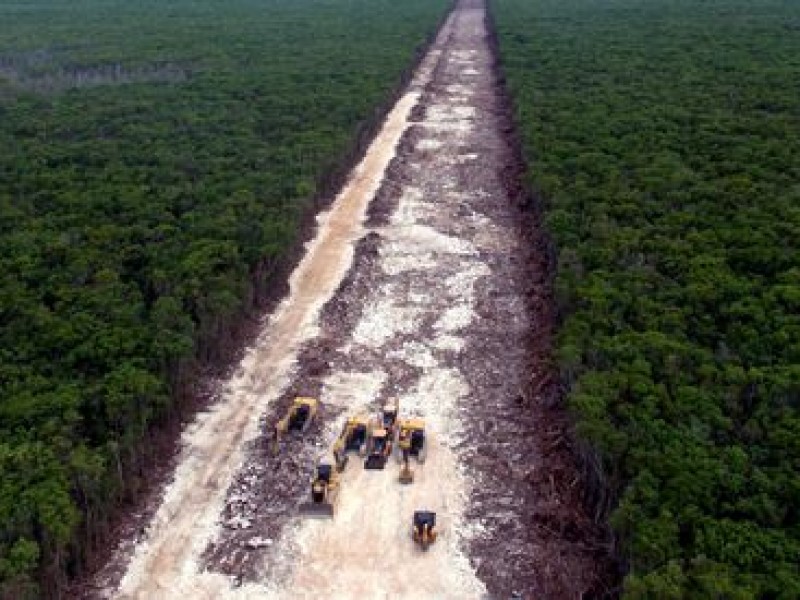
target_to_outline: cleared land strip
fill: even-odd
[[[541,449],[552,424],[536,422],[538,396],[530,390],[533,287],[541,284],[541,272],[531,275],[531,242],[522,232],[526,214],[515,192],[518,163],[508,139],[507,111],[494,72],[494,59],[482,1],[459,2],[367,157],[328,214],[321,216],[319,233],[292,279],[291,296],[280,306],[218,406],[186,434],[185,458],[147,539],[140,546],[119,594],[123,598],[428,598],[455,599],[505,598],[515,589],[554,599],[597,593],[597,532],[578,507],[574,467],[559,454],[556,472]],[[425,417],[430,434],[428,459],[409,487],[397,483],[398,465],[392,461],[384,471],[364,471],[357,458],[347,467],[334,521],[296,520],[296,504],[306,498],[313,462],[328,451],[347,414],[376,410],[389,398],[398,398],[402,414]],[[288,440],[278,458],[267,452],[267,431],[294,394],[319,396],[323,406],[321,424],[304,437]],[[410,516],[419,507],[437,511],[442,537],[426,554],[416,550],[409,538]]]

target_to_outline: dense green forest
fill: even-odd
[[[530,184],[541,200],[546,225],[558,248],[556,291],[560,313],[559,358],[580,437],[589,443],[584,464],[597,483],[594,503],[600,517],[609,518],[629,571],[624,583],[624,598],[800,599],[800,162],[800,3],[787,0],[606,0],[494,0],[501,55],[528,161]]]
[[[351,153],[364,123],[376,119],[375,108],[387,102],[447,7],[444,0],[177,0],[172,2],[105,0],[15,2],[0,0],[0,493],[0,597],[18,599],[53,594],[76,572],[106,533],[115,508],[135,497],[153,451],[148,443],[152,423],[175,417],[193,365],[214,355],[256,296],[269,295],[270,274],[292,244],[324,176]]]

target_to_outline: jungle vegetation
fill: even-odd
[[[623,598],[800,599],[800,192],[800,3],[784,0],[603,0],[494,0],[501,56],[529,164],[529,183],[541,202],[545,223],[558,249],[556,292],[560,316],[558,354],[578,437],[588,445],[583,461],[597,484],[592,501],[600,518],[608,518],[628,569]]]
[[[198,363],[217,357],[238,318],[271,290],[271,274],[291,247],[325,177],[351,153],[365,124],[376,120],[376,108],[387,102],[447,7],[443,0],[135,0],[39,0],[35,2],[0,2],[0,597],[19,599],[57,595],[104,538],[116,508],[135,498],[156,451],[150,443],[152,424],[177,419]]]

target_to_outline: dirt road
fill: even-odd
[[[185,432],[179,467],[142,542],[138,544],[120,586],[108,595],[125,599],[188,598],[362,598],[469,599],[506,597],[513,590],[571,598],[593,587],[593,548],[552,531],[559,526],[559,502],[576,500],[560,494],[555,483],[546,496],[531,489],[532,470],[547,468],[537,457],[534,413],[521,404],[528,378],[531,321],[528,241],[522,233],[521,209],[509,191],[515,157],[508,146],[506,111],[498,90],[482,1],[463,0],[454,11],[349,183],[319,221],[319,230],[291,279],[291,292],[274,313],[217,403]],[[314,462],[326,453],[348,414],[377,411],[387,398],[398,398],[402,414],[424,416],[430,433],[429,460],[415,467],[416,479],[409,487],[397,483],[398,465],[393,460],[384,471],[366,471],[353,459],[342,479],[342,492],[333,521],[298,520],[295,506],[306,497]],[[305,438],[289,440],[277,458],[267,450],[266,432],[295,394],[320,397],[323,419]],[[408,539],[411,514],[422,507],[438,513],[442,537],[426,554],[418,551]],[[534,506],[550,519],[546,527],[531,517]]]

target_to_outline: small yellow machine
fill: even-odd
[[[437,537],[436,522],[436,513],[431,511],[423,510],[419,510],[414,512],[412,523],[412,539],[420,546],[422,550],[427,550],[431,544],[435,542]]]
[[[276,455],[279,450],[281,438],[287,433],[295,432],[300,433],[306,432],[316,418],[318,411],[318,399],[307,397],[296,397],[293,401],[288,410],[286,415],[275,425],[274,434],[274,446],[273,450]]]
[[[424,463],[427,453],[427,448],[425,430],[425,421],[420,418],[409,418],[400,420],[398,438],[400,441],[401,451],[403,447],[403,440],[406,440],[406,444],[409,456],[416,458],[419,463]]]
[[[339,472],[343,471],[346,466],[349,452],[356,452],[361,456],[365,455],[369,432],[369,418],[365,416],[357,416],[348,418],[341,433],[334,444],[333,451],[336,467]]]
[[[383,470],[392,450],[392,441],[387,430],[383,428],[378,428],[371,431],[368,441],[367,448],[367,457],[364,464],[365,469],[370,470]]]
[[[325,462],[321,462],[317,467],[315,478],[311,482],[311,500],[301,504],[299,508],[300,515],[308,517],[331,518],[334,516],[334,510],[335,504],[339,491],[339,481],[332,464]]]
[[[399,475],[399,482],[405,484],[413,483],[414,475],[409,463],[412,456],[417,459],[420,464],[424,463],[426,457],[427,449],[424,420],[417,418],[404,419],[400,421],[398,437],[398,444],[400,451],[401,467]]]
[[[399,402],[396,400],[389,400],[384,406],[381,412],[380,419],[381,423],[379,424],[388,431],[389,437],[394,438],[395,436],[395,430],[397,425],[399,410]]]
[[[407,436],[400,437],[398,443],[400,450],[401,462],[401,466],[399,474],[399,482],[402,484],[409,484],[413,482],[414,478],[414,473],[410,467],[409,463],[410,447],[410,436],[406,435]]]

